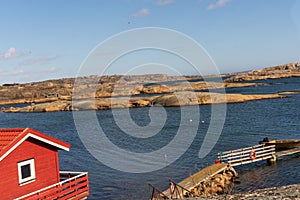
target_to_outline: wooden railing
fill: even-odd
[[[223,152],[218,153],[218,160],[222,163],[228,163],[232,166],[234,166],[251,163],[263,160],[270,159],[275,157],[275,145],[269,145],[259,144],[261,145],[256,145],[251,147],[243,148],[240,149]]]
[[[16,200],[22,200],[26,199],[27,200],[46,199],[50,199],[69,200],[67,199],[78,200],[83,199],[87,197],[89,193],[88,178],[88,173],[86,172],[68,172],[62,171],[64,172],[60,172],[61,179],[62,181],[56,184],[54,184],[23,196],[15,199]]]
[[[148,184],[149,192],[151,193],[150,200],[162,200],[171,199],[168,197],[162,192],[152,185],[150,184]]]
[[[188,197],[196,197],[199,195],[194,195],[194,193],[183,187],[176,183],[171,180],[169,180],[170,187],[169,190],[170,188],[171,199],[180,199]]]

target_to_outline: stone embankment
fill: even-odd
[[[279,187],[269,188],[256,190],[243,193],[241,193],[230,195],[224,195],[209,197],[203,197],[189,198],[186,200],[211,200],[209,199],[217,200],[276,200],[300,200],[300,184],[293,184],[295,185],[291,185]]]

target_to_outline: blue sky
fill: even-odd
[[[0,0],[0,15],[1,21],[0,44],[0,84],[16,82],[20,83],[67,77],[75,77],[82,63],[93,49],[100,43],[112,36],[121,32],[137,28],[150,27],[158,27],[170,29],[180,32],[192,38],[205,49],[222,73],[256,69],[273,65],[300,61],[300,14],[296,11],[300,10],[300,2],[295,0],[279,0],[269,1],[253,0],[249,1],[233,0],[46,0],[42,1],[36,0]],[[119,60],[119,65],[110,71],[111,74],[118,74],[120,65],[130,65],[130,59]],[[183,64],[177,68],[181,74],[194,74],[191,70]],[[150,51],[144,51],[149,57],[154,56]],[[171,59],[167,55],[164,59]]]

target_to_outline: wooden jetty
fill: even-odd
[[[170,180],[170,187],[163,192],[160,191],[153,186],[149,184],[149,188],[151,193],[151,200],[170,199],[181,199],[189,197],[209,196],[228,193],[233,185],[234,179],[237,175],[237,173],[233,167],[265,160],[269,162],[275,162],[277,158],[289,155],[300,154],[300,148],[296,147],[300,145],[300,140],[264,140],[264,141],[257,145],[218,153],[218,158],[215,163],[207,167],[187,178],[178,183],[176,183]]]
[[[264,160],[273,159],[274,159],[276,155],[275,150],[275,145],[270,145],[260,144],[254,146],[243,148],[240,149],[227,151],[218,153],[218,161],[222,163],[227,163],[231,165],[232,166],[236,166],[260,161]]]
[[[149,184],[151,191],[151,195],[152,195],[150,199],[154,200],[163,199],[180,199],[188,197],[208,196],[215,195],[222,192],[227,191],[227,186],[231,183],[231,179],[237,176],[237,172],[229,165],[224,163],[216,163],[218,164],[213,164],[205,168],[189,177],[178,183],[176,183],[170,180],[170,187],[163,192],[161,192],[151,185]]]
[[[178,183],[177,184],[189,190],[193,189],[195,186],[196,185],[212,177],[228,168],[228,164],[222,163],[218,164],[213,164],[203,169],[189,177]],[[170,196],[170,190],[166,190],[164,193],[168,196],[169,194]],[[230,167],[231,170],[235,171],[234,169]]]
[[[259,142],[260,144],[269,145],[275,145],[275,149],[276,151],[275,156],[276,157],[268,161],[274,162],[280,157],[292,155],[300,153],[300,140],[298,139],[280,140],[269,140],[268,138],[264,138],[263,141]]]
[[[294,146],[298,146],[300,140],[270,140],[272,141],[261,143],[261,144],[250,147],[242,148],[240,149],[223,152],[218,153],[218,160],[222,163],[227,163],[231,165],[232,166],[236,166],[240,165],[247,164],[259,161],[266,160],[269,162],[274,162],[279,158],[284,156],[293,155],[299,153],[300,153],[300,148]]]
[[[178,183],[178,185],[179,185],[189,190],[193,189],[195,186],[196,185],[208,179],[225,170],[226,169],[230,168],[231,170],[235,172],[235,170],[231,167],[228,166],[228,164],[222,163],[218,164],[213,164],[203,169],[189,177]],[[169,193],[167,192],[171,190],[168,190],[164,192],[167,194]]]

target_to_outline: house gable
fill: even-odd
[[[28,128],[21,128],[19,129],[0,129],[0,162],[14,150],[26,140],[29,138],[33,138],[50,145],[58,149],[69,151],[70,147],[70,145],[61,141],[46,135],[42,133],[32,129]]]
[[[58,150],[53,148],[45,148],[46,143],[41,143],[34,139],[28,139],[21,144],[4,159],[0,163],[0,189],[1,197],[5,197],[5,199],[13,199],[20,196],[24,195],[42,188],[56,183],[60,181],[59,178]],[[20,182],[20,176],[18,172],[18,164],[23,162],[29,161],[34,160],[35,175],[34,179],[28,182],[24,183]]]
[[[41,133],[32,129],[26,128],[28,129],[0,129],[0,191],[1,197],[5,197],[7,199],[12,199],[56,183],[60,182],[58,156],[58,150],[62,149],[69,151],[70,145]]]

